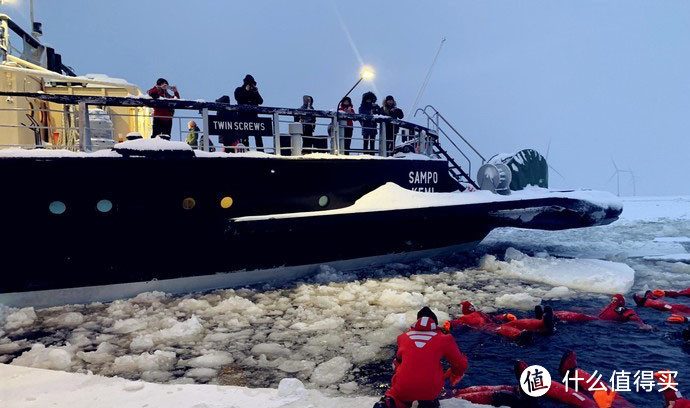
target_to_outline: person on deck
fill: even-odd
[[[375,121],[371,120],[362,120],[360,122],[362,127],[363,145],[363,150],[365,154],[374,154],[377,149],[375,142],[377,131],[377,125]],[[359,114],[372,115],[381,114],[380,108],[376,103],[377,99],[376,95],[372,92],[365,92],[362,97],[362,101],[358,111]]]
[[[468,366],[467,358],[461,353],[452,335],[445,333],[439,329],[437,316],[428,307],[424,307],[417,313],[417,320],[410,330],[403,333],[397,338],[398,349],[393,363],[394,371],[391,387],[380,401],[375,404],[373,408],[409,408],[416,400],[419,408],[435,408],[439,407],[438,397],[443,388],[446,375],[450,377],[451,384],[456,385],[462,378]],[[444,357],[452,366],[445,375],[441,362]]]
[[[247,74],[243,80],[243,85],[235,89],[234,93],[234,97],[238,105],[245,105],[258,106],[263,104],[263,99],[259,93],[256,81],[252,75]],[[239,116],[242,120],[250,121],[257,118],[257,113],[241,112]],[[263,143],[262,136],[254,136],[257,150],[263,151]],[[240,140],[245,146],[249,146],[248,136]]]
[[[381,113],[394,119],[402,119],[404,116],[402,109],[398,108],[395,99],[389,94],[385,99],[381,111]],[[398,127],[390,123],[385,123],[386,137],[386,151],[388,155],[392,155],[395,143]]]
[[[651,291],[647,291],[643,297],[634,293],[633,298],[638,307],[645,307],[652,308],[657,310],[671,312],[675,314],[679,314],[690,315],[690,306],[679,304],[670,304],[656,299],[656,298]]]
[[[295,116],[293,121],[302,123],[302,136],[303,152],[308,153],[315,152],[316,150],[321,148],[320,141],[314,138],[313,136],[315,128],[316,116],[306,115]],[[314,110],[313,103],[313,97],[309,95],[303,95],[303,103],[299,109],[306,110]],[[283,146],[282,137],[281,138],[281,149],[285,149],[289,144],[287,146]],[[286,138],[286,142],[290,138]]]
[[[202,135],[200,139],[201,131],[197,125],[195,121],[191,120],[188,123],[188,132],[186,140],[187,144],[194,148],[199,148],[200,150],[203,146],[203,141],[206,136]],[[208,141],[210,152],[216,152],[212,142],[209,137]]]
[[[172,129],[174,109],[170,108],[161,108],[155,107],[153,114],[153,124],[152,139],[160,135],[166,135],[170,136]],[[147,94],[153,99],[179,99],[180,95],[176,87],[177,86],[170,86],[167,80],[163,78],[158,78],[154,87],[148,90]],[[173,91],[172,95],[168,93],[168,89]]]
[[[338,121],[339,123],[340,131],[342,132],[341,136],[343,139],[344,149],[343,153],[346,155],[349,155],[351,147],[352,138],[353,132],[353,121],[350,119],[343,119]],[[353,108],[351,99],[346,96],[340,102],[338,106],[338,111],[349,114],[354,114],[355,112]]]

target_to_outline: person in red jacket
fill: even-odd
[[[153,126],[152,139],[160,135],[166,135],[170,136],[172,129],[174,109],[170,108],[161,108],[155,107],[153,115]],[[168,99],[179,99],[180,97],[178,90],[175,86],[170,87],[167,80],[163,78],[160,78],[156,81],[156,85],[147,92],[152,99],[157,99],[161,98]],[[173,95],[168,93],[168,89],[173,90]]]
[[[339,128],[340,137],[343,141],[343,152],[345,155],[349,155],[351,149],[351,145],[353,133],[353,121],[350,119],[342,119],[338,121],[340,129]],[[343,97],[338,106],[338,111],[348,114],[354,114],[355,112],[353,108],[351,98],[347,97]]]
[[[671,312],[675,314],[690,314],[690,306],[679,304],[670,304],[656,299],[651,291],[647,291],[643,297],[637,294],[633,294],[633,298],[639,307],[645,307],[652,308],[657,310]]]
[[[653,291],[652,292],[654,296],[658,298],[663,297],[668,297],[675,298],[683,296],[690,297],[690,288],[688,288],[681,291],[663,290],[657,289]]]
[[[410,408],[413,402],[417,400],[419,408],[434,408],[439,406],[438,397],[443,388],[446,375],[450,376],[450,383],[455,386],[462,378],[468,366],[467,358],[461,353],[452,335],[445,333],[439,329],[437,316],[426,306],[418,312],[418,319],[411,329],[401,334],[397,339],[398,349],[393,363],[394,367],[394,373],[391,387],[380,401],[375,404],[373,408]],[[441,361],[444,357],[452,366],[445,375]]]

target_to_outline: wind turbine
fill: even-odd
[[[611,160],[615,170],[607,182],[607,185],[615,176],[617,183],[617,196],[620,196],[620,175],[621,173],[625,174],[629,174],[632,182],[633,188],[633,196],[637,195],[636,194],[636,186],[635,177],[633,171],[629,169],[627,170],[623,170],[619,169],[616,163],[611,156]]]

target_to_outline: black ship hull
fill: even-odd
[[[495,227],[510,226],[546,229],[576,228],[609,223],[616,219],[621,211],[566,197],[555,197],[358,212],[346,211],[358,199],[389,181],[408,189],[446,193],[458,188],[447,172],[447,162],[438,160],[247,157],[191,157],[183,158],[0,158],[0,170],[13,176],[2,181],[5,199],[0,202],[0,211],[7,216],[3,228],[3,278],[0,282],[0,302],[12,306],[43,306],[66,303],[110,300],[150,290],[184,292],[291,279],[311,273],[324,264],[346,269],[429,256],[473,248]],[[56,200],[64,204],[65,211],[57,215],[49,210]],[[104,199],[113,205],[108,211],[99,210],[97,203]]]

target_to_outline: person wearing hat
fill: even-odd
[[[263,100],[258,90],[257,83],[252,75],[247,74],[243,80],[243,85],[235,89],[234,94],[235,99],[239,105],[248,105],[257,106],[263,104]],[[257,118],[257,113],[242,113],[240,116],[241,119],[249,121]],[[257,150],[263,151],[263,143],[262,136],[254,136]],[[248,136],[240,141],[247,146],[249,146]]]
[[[392,95],[387,95],[381,109],[381,114],[396,119],[402,119],[404,116],[403,111],[397,107],[396,101]],[[393,152],[398,127],[390,123],[385,123],[386,135],[386,151],[390,156]]]
[[[375,143],[377,132],[377,125],[375,121],[371,120],[362,120],[360,122],[362,127],[363,147],[363,152],[366,154],[374,154],[377,149]],[[367,92],[362,95],[362,101],[358,111],[359,114],[368,115],[373,115],[380,114],[380,107],[376,104],[377,98],[373,92]]]
[[[386,392],[384,397],[374,405],[374,408],[409,408],[416,400],[419,408],[434,408],[439,407],[438,397],[444,386],[445,378],[450,377],[451,385],[456,385],[462,378],[468,366],[467,358],[461,353],[453,336],[442,331],[438,325],[438,319],[430,308],[424,307],[418,312],[415,324],[407,331],[398,336],[397,341],[398,349],[393,363],[394,369],[391,388]],[[441,361],[444,357],[452,366],[445,374]]]

